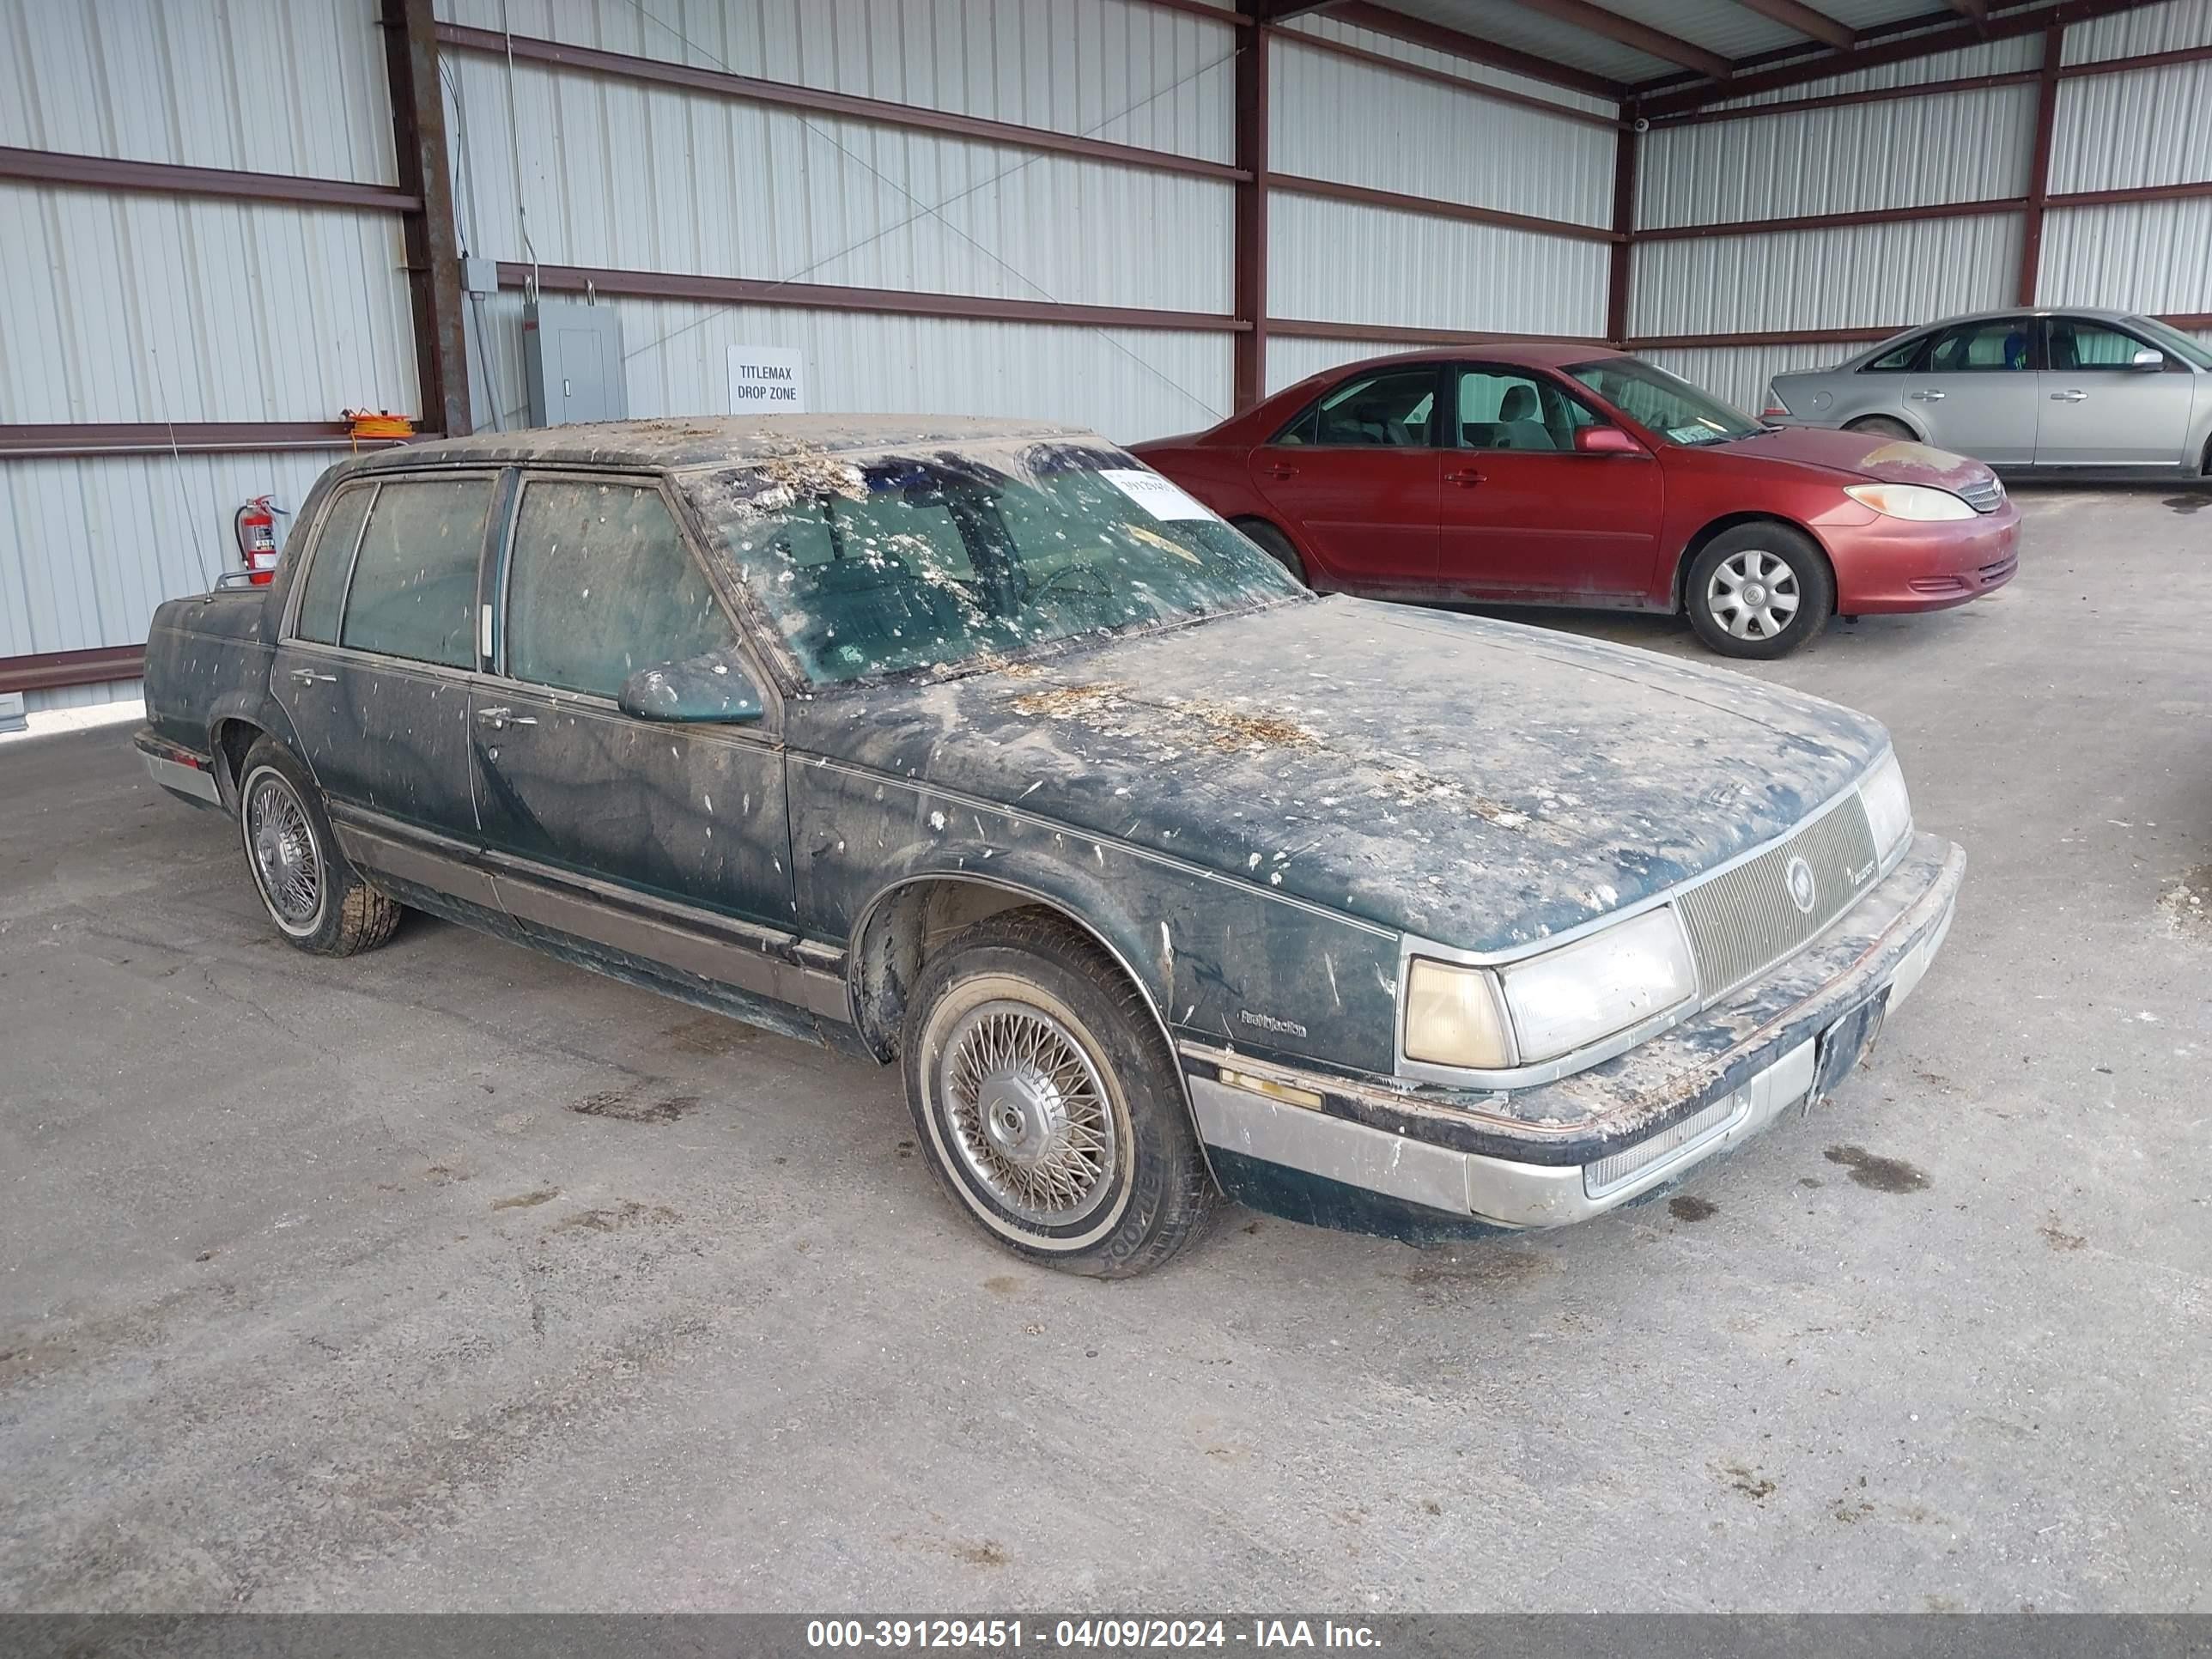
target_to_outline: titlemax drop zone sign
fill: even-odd
[[[797,348],[736,346],[728,348],[729,409],[732,414],[764,413],[805,413],[808,408],[803,356]]]

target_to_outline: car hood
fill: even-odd
[[[1969,485],[1984,483],[1995,475],[1980,461],[1914,441],[1844,430],[1783,426],[1727,447],[1733,453],[1771,461],[1811,466],[1885,482],[1931,485],[1955,492]]]
[[[1883,728],[1858,713],[1734,674],[1518,624],[1340,598],[1307,601],[939,683],[871,689],[797,705],[794,747],[1155,851],[1244,884],[1467,950],[1518,947],[1654,894],[1778,836],[1857,778],[1887,745]]]

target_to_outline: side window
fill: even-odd
[[[376,489],[373,483],[351,484],[338,493],[325,516],[307,561],[307,570],[294,628],[296,638],[326,644],[337,644],[340,611],[364,520]]]
[[[1456,402],[1459,441],[1465,448],[1547,452],[1572,451],[1576,428],[1595,423],[1595,415],[1547,380],[1504,368],[1468,368],[1460,372]]]
[[[1902,373],[1910,371],[1928,342],[1928,336],[1917,336],[1864,365],[1859,373]]]
[[[2049,321],[2050,367],[2055,370],[2091,369],[2119,370],[2130,368],[2136,353],[2154,348],[2113,326],[2084,319],[2055,318]]]
[[[2016,372],[2031,368],[2031,320],[2021,316],[1964,324],[1936,336],[1929,357],[1928,372],[1937,374],[1981,372]]]
[[[1419,365],[1358,377],[1330,392],[1282,438],[1281,441],[1327,447],[1431,447],[1436,443],[1434,427],[1436,373],[1433,365]]]
[[[489,477],[389,479],[380,486],[363,532],[344,609],[342,645],[453,668],[474,668],[478,561],[492,489]]]
[[[712,654],[736,655],[738,641],[657,487],[627,482],[541,479],[525,484],[507,581],[505,653],[508,677],[553,688],[614,699],[626,678],[642,669]]]

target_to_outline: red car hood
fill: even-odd
[[[1785,426],[1729,447],[1737,453],[1850,473],[1885,482],[1931,485],[1953,490],[1993,477],[1992,471],[1980,461],[1912,441],[1849,431]]]

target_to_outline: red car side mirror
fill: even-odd
[[[1616,427],[1598,425],[1579,428],[1575,434],[1575,448],[1581,453],[1607,455],[1642,455],[1646,452],[1629,434]]]

